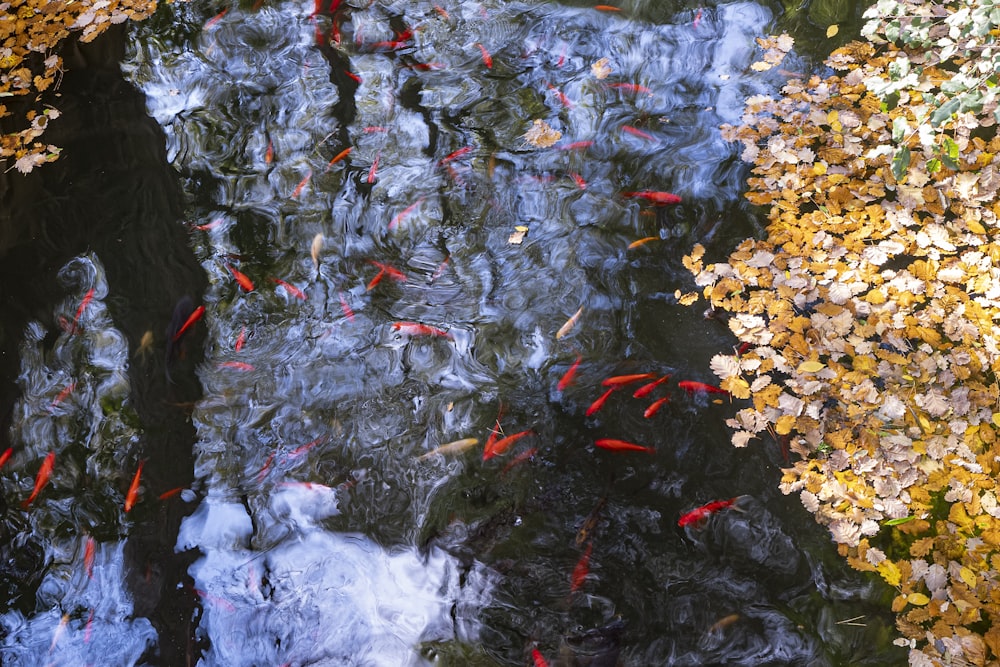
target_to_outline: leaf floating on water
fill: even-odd
[[[797,367],[796,371],[800,373],[815,373],[826,367],[822,362],[812,360],[814,361],[806,361],[802,363]]]
[[[831,24],[827,29],[826,34],[827,38],[831,38],[837,35],[839,31],[839,26],[836,24]]]
[[[529,228],[526,226],[517,225],[519,226],[515,226],[515,231],[509,236],[508,241],[509,244],[520,245],[527,233]]]
[[[674,295],[680,305],[686,306],[690,306],[698,300],[699,296],[698,292],[691,292],[683,294],[677,289],[674,294]]]
[[[562,136],[561,132],[553,129],[541,119],[535,119],[532,126],[523,136],[526,142],[538,148],[545,148],[554,145]]]
[[[599,80],[602,80],[608,77],[613,71],[610,65],[610,62],[608,58],[604,57],[595,62],[591,66],[591,72],[594,77]]]

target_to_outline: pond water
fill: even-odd
[[[785,74],[754,72],[754,38],[784,25],[823,33],[777,5],[639,2],[614,10],[549,2],[317,2],[169,4],[131,33],[123,70],[152,119],[123,120],[128,91],[80,104],[104,130],[70,169],[116,178],[102,197],[100,240],[74,227],[76,242],[31,251],[48,260],[16,263],[24,282],[48,280],[4,327],[19,373],[8,434],[15,454],[2,471],[7,504],[2,664],[413,665],[560,665],[885,665],[906,663],[893,638],[885,588],[843,566],[828,536],[795,499],[777,493],[783,454],[773,441],[733,450],[723,420],[738,408],[723,396],[681,390],[678,380],[713,382],[708,359],[734,346],[725,323],[677,303],[676,293],[695,289],[680,259],[698,241],[720,258],[740,239],[761,233],[759,218],[741,202],[746,169],[716,128],[739,120],[746,95],[776,90]],[[678,526],[681,515],[710,501],[739,497],[698,525]],[[523,137],[537,119],[562,134],[552,147],[535,147]],[[21,507],[48,452],[56,453],[51,478],[28,507]],[[607,377],[650,374],[613,392],[598,410]],[[661,206],[629,193],[676,193],[681,203]],[[616,451],[597,446],[607,439],[639,444],[645,451]],[[805,56],[785,62],[789,70],[816,70]],[[667,374],[671,377],[637,399],[634,390]],[[64,213],[90,195],[70,189]],[[133,507],[128,488],[142,469]],[[504,450],[484,457],[487,440]]]

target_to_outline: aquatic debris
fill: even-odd
[[[553,129],[541,119],[535,119],[531,127],[523,136],[524,140],[531,145],[540,148],[545,148],[554,145],[562,136],[561,132]]]
[[[599,80],[602,80],[608,77],[613,71],[611,67],[609,58],[603,57],[591,64],[591,72],[594,77]]]

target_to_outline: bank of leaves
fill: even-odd
[[[685,260],[712,306],[730,313],[729,326],[747,350],[740,355],[719,355],[711,363],[727,391],[750,402],[729,421],[736,447],[770,436],[788,442],[799,459],[783,473],[782,491],[799,494],[804,506],[829,528],[843,555],[858,569],[874,571],[899,591],[892,605],[912,664],[995,664],[1000,657],[1000,388],[996,379],[1000,364],[1000,215],[996,99],[1000,13],[991,1],[937,3],[882,0],[868,12],[867,42],[854,42],[835,51],[826,62],[834,75],[786,82],[779,95],[748,98],[741,127],[723,127],[726,138],[743,143],[743,158],[754,164],[747,198],[769,211],[768,238],[743,242],[725,261],[707,265],[699,246]],[[779,38],[761,41],[770,63]]]
[[[79,41],[90,42],[110,26],[131,19],[144,19],[155,10],[156,0],[80,0],[73,2],[58,0],[21,0],[0,2],[0,131],[0,157],[5,171],[13,167],[23,173],[29,173],[34,167],[58,158],[59,148],[39,141],[49,122],[59,117],[55,108],[43,105],[42,94],[58,87],[63,69],[62,59],[58,52],[59,44],[73,32],[80,32]],[[20,112],[15,116],[7,107],[12,98],[18,98]]]

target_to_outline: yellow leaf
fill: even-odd
[[[894,587],[898,587],[901,579],[901,574],[899,568],[891,560],[883,560],[877,567],[878,572],[887,583]]]
[[[825,162],[818,162],[813,164],[812,169],[813,174],[818,176],[823,175],[827,173],[827,166]]]
[[[930,601],[929,597],[921,593],[912,593],[907,596],[907,601],[912,604],[916,606],[921,606],[925,605]]]
[[[815,373],[825,368],[825,364],[818,361],[812,360],[810,361],[806,361],[800,364],[796,370],[800,373]]]
[[[748,382],[741,377],[737,376],[733,376],[721,381],[720,386],[727,391],[734,397],[740,399],[746,399],[750,397],[750,388]]]
[[[839,30],[839,26],[836,24],[831,24],[827,29],[826,34],[827,38],[831,38],[838,34]]]
[[[976,585],[976,576],[974,572],[967,567],[962,566],[960,570],[960,577],[965,584],[971,589],[975,589]]]
[[[796,418],[792,415],[783,415],[776,420],[774,430],[780,435],[786,435],[790,433],[795,423]]]
[[[994,413],[991,418],[992,423],[998,427],[1000,427],[1000,413]]]

